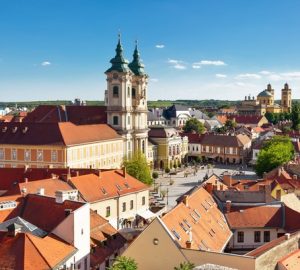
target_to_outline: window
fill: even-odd
[[[127,95],[129,99],[130,96],[130,88],[128,86],[127,91]]]
[[[106,217],[109,217],[111,215],[111,211],[109,206],[107,207],[106,208]]]
[[[128,114],[127,119],[127,124],[130,125],[130,116]]]
[[[175,237],[179,240],[181,239],[180,235],[179,234],[176,230],[172,230],[173,233]]]
[[[4,158],[4,149],[0,149],[0,159],[3,160]]]
[[[142,205],[145,205],[145,196],[143,196],[142,199]]]
[[[113,116],[113,125],[118,125],[119,120],[118,122],[118,116]]]
[[[183,220],[184,222],[188,227],[190,230],[191,226],[190,223],[185,219]]]
[[[24,159],[25,161],[29,161],[31,156],[31,151],[29,150],[25,150],[24,155]]]
[[[132,88],[132,98],[135,99],[136,97],[136,89],[134,88]]]
[[[43,150],[37,150],[37,161],[43,161]]]
[[[123,202],[122,207],[122,211],[125,212],[126,210],[126,202]]]
[[[118,98],[119,96],[119,87],[118,86],[114,86],[113,89],[113,96],[114,98]]]
[[[12,149],[11,152],[11,159],[13,160],[17,160],[17,150],[16,149]]]
[[[237,235],[237,242],[239,243],[243,243],[244,241],[244,232],[239,231]]]
[[[57,151],[56,150],[52,150],[51,155],[51,161],[56,162],[57,160]]]
[[[270,242],[270,231],[264,231],[264,242]]]
[[[188,232],[188,230],[181,221],[179,224],[182,229],[186,232]]]
[[[260,242],[261,240],[261,232],[259,231],[255,231],[254,234],[254,242]]]
[[[133,200],[131,200],[130,203],[130,208],[132,211],[133,207],[133,203],[134,205]]]

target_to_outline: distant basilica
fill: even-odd
[[[281,105],[274,103],[274,90],[270,84],[267,85],[267,89],[264,90],[258,94],[256,99],[250,96],[245,96],[245,98],[238,107],[238,113],[242,115],[248,114],[263,115],[267,112],[274,113],[290,112],[291,110],[292,97],[291,96],[291,90],[286,82],[284,87],[281,91]]]

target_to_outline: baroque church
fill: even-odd
[[[107,77],[107,89],[105,92],[105,103],[107,110],[107,123],[117,131],[124,138],[124,155],[129,157],[134,153],[141,153],[148,157],[148,136],[147,115],[148,111],[147,104],[147,94],[148,76],[144,70],[144,66],[141,61],[139,52],[137,42],[133,53],[133,59],[130,63],[125,58],[123,54],[123,48],[121,43],[121,39],[119,34],[115,57],[110,60],[111,66],[105,73]]]
[[[292,91],[286,82],[281,92],[281,103],[279,104],[275,103],[275,99],[274,96],[275,92],[271,85],[272,84],[268,84],[266,89],[262,91],[258,94],[256,99],[250,96],[245,96],[245,98],[237,108],[239,114],[243,115],[252,114],[259,115],[263,115],[267,112],[274,113],[278,113],[291,112],[292,100]]]

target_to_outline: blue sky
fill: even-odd
[[[300,98],[300,0],[243,0],[157,0],[131,1],[117,0],[113,1],[81,0],[0,0],[0,100],[8,101],[23,100],[48,100],[81,98],[91,100],[102,100],[106,86],[104,71],[109,67],[109,60],[114,56],[118,30],[122,32],[122,41],[126,58],[131,61],[134,47],[134,40],[138,38],[141,55],[150,78],[148,96],[149,100],[164,99],[240,99],[249,94],[255,95],[266,87],[269,82],[274,86],[276,97],[280,98],[280,90],[286,81],[291,85],[294,98]]]

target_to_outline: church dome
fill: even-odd
[[[270,93],[268,90],[265,90],[261,92],[258,94],[258,97],[272,97],[271,91]]]

